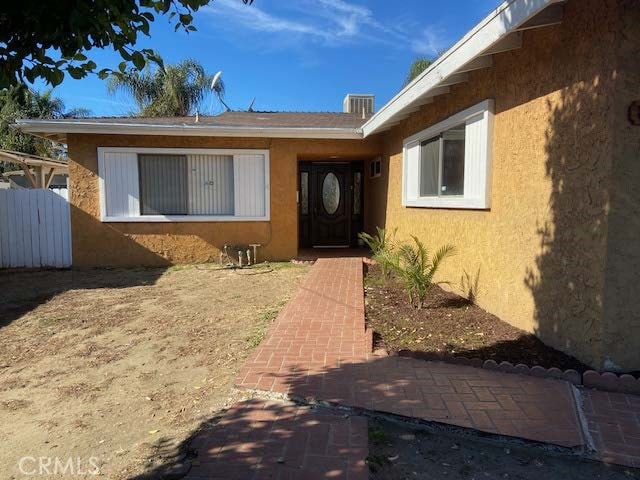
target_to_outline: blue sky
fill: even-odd
[[[392,97],[401,87],[409,65],[417,56],[432,56],[451,45],[498,4],[498,0],[395,0],[255,0],[253,6],[246,6],[239,0],[214,0],[195,15],[196,33],[174,32],[166,18],[157,18],[150,32],[151,38],[142,37],[137,46],[154,48],[170,63],[190,57],[202,63],[210,74],[222,69],[227,90],[226,101],[233,109],[245,109],[256,96],[255,110],[339,111],[346,93],[374,93],[378,107]],[[123,93],[112,97],[106,92],[105,83],[94,77],[77,80],[68,78],[53,91],[64,100],[68,108],[87,107],[96,115],[125,115],[133,109],[130,101]],[[120,60],[118,55],[109,51],[92,51],[90,56],[102,67],[116,68]],[[213,110],[219,113],[221,106],[214,103]]]

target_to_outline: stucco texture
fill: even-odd
[[[511,324],[540,336],[547,343],[597,368],[603,367],[606,358],[619,369],[638,369],[640,345],[637,313],[605,319],[604,301],[614,141],[624,135],[613,131],[623,112],[616,105],[619,59],[614,53],[620,46],[622,1],[574,0],[566,4],[563,24],[524,32],[523,49],[494,55],[492,68],[471,72],[469,82],[452,87],[451,94],[440,96],[391,130],[386,139],[383,172],[387,179],[379,185],[379,196],[384,198],[368,222],[397,229],[400,240],[416,234],[432,248],[448,243],[455,244],[459,253],[443,265],[439,277],[458,284],[464,269],[472,275],[480,268],[479,304]],[[495,102],[491,209],[482,211],[443,209],[409,208],[401,207],[402,141],[408,137],[464,109],[491,97]],[[637,195],[632,207],[620,205],[621,221],[628,221],[638,209]],[[623,348],[611,347],[633,324],[634,332]],[[616,162],[624,162],[630,151],[616,154]],[[624,141],[633,141],[637,152],[637,130]],[[625,174],[613,182],[630,182]],[[632,287],[616,286],[611,297],[621,289]],[[637,23],[626,28],[637,30]],[[637,179],[637,160],[633,170]]]
[[[262,247],[259,252],[260,259],[285,260],[296,256],[298,246],[298,225],[296,195],[297,185],[297,161],[306,159],[325,160],[337,155],[345,159],[367,159],[381,152],[380,138],[373,138],[366,141],[346,140],[257,139],[190,137],[93,135],[75,134],[68,136],[70,166],[70,192],[73,266],[113,266],[160,265],[203,262],[217,260],[224,245],[259,243]],[[266,149],[270,151],[271,218],[270,222],[191,222],[169,223],[104,223],[100,221],[97,147],[133,146],[167,148],[217,148]]]
[[[627,112],[631,103],[640,99],[640,2],[633,0],[624,0],[619,3],[619,26],[616,30],[616,55],[617,69],[614,118],[613,167],[612,171],[604,303],[603,349],[604,367],[608,369],[629,368],[640,371],[640,242],[639,238],[640,230],[640,126],[632,125],[628,119]]]

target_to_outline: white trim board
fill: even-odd
[[[172,124],[115,123],[111,122],[86,122],[75,120],[63,120],[17,119],[15,125],[24,132],[36,134],[81,133],[91,134],[144,135],[189,136],[224,137],[285,138],[352,139],[362,139],[362,133],[360,129],[354,128],[317,128],[295,127],[254,127]]]
[[[403,140],[405,146],[416,141],[421,141],[437,135],[443,131],[462,123],[469,119],[486,111],[493,111],[494,102],[491,98],[486,100],[453,115]]]
[[[263,149],[206,149],[172,148],[122,147],[97,147],[98,161],[98,174],[101,221],[107,223],[111,222],[152,223],[181,222],[270,222],[270,151]],[[245,155],[262,155],[264,159],[264,216],[216,215],[148,215],[126,216],[107,216],[107,211],[104,156],[105,153],[158,154],[191,155],[230,155],[234,157],[234,165],[238,157]]]

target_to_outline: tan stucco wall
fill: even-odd
[[[640,126],[633,126],[628,120],[627,112],[631,102],[640,100],[640,2],[633,0],[620,1],[619,22],[616,38],[617,86],[615,95],[614,114],[613,168],[610,206],[604,300],[603,353],[605,367],[611,369],[626,368],[640,371],[640,155]]]
[[[221,248],[226,244],[262,243],[261,258],[276,259],[290,259],[296,255],[298,244],[298,227],[296,197],[297,181],[297,161],[308,159],[328,159],[336,154],[346,158],[369,158],[381,152],[380,138],[371,138],[366,141],[338,140],[262,139],[142,136],[88,135],[75,134],[68,137],[70,164],[70,192],[73,266],[100,266],[163,265],[171,263],[190,263],[217,260]],[[100,219],[97,150],[100,146],[132,146],[178,148],[239,148],[268,149],[270,153],[271,222],[102,223]]]
[[[386,204],[369,222],[397,229],[400,239],[416,234],[433,249],[448,242],[456,245],[459,253],[442,267],[440,278],[458,283],[464,270],[473,273],[480,267],[480,305],[521,329],[536,333],[548,344],[573,354],[586,363],[600,367],[603,361],[603,299],[613,135],[614,97],[616,69],[615,47],[619,14],[616,0],[573,0],[566,3],[564,20],[561,25],[526,31],[522,49],[495,55],[493,68],[471,72],[470,82],[454,86],[450,94],[439,97],[393,129],[386,138],[384,172],[388,179],[379,185]],[[495,131],[493,141],[492,205],[489,211],[406,208],[401,206],[402,146],[403,139],[487,98],[495,99]],[[631,369],[631,353],[618,352],[617,363]]]

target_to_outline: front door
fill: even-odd
[[[298,189],[299,236],[299,246],[303,248],[314,247],[335,247],[356,246],[358,242],[358,234],[363,229],[363,204],[364,200],[363,161],[341,162],[299,162]]]
[[[350,219],[351,204],[349,175],[350,169],[347,163],[340,164],[336,163],[312,163],[311,168],[311,193],[310,197],[311,211],[311,238],[313,246],[322,246],[347,247],[351,244]]]

